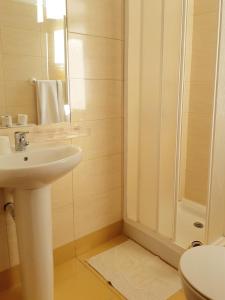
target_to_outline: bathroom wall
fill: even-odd
[[[74,186],[74,211],[75,237],[78,238],[121,219],[121,173],[122,133],[123,61],[123,0],[68,0],[69,57],[70,95],[72,111],[72,122],[79,121],[82,127],[91,128],[91,135],[73,142],[80,145],[84,150],[84,158],[82,163],[74,172],[73,182]]]
[[[210,156],[212,121],[213,114],[214,86],[216,59],[219,1],[212,0],[202,1],[198,0],[192,2],[193,6],[192,15],[188,15],[192,20],[192,39],[188,39],[187,42],[192,43],[191,48],[187,53],[187,61],[191,56],[191,63],[185,62],[189,71],[188,64],[190,65],[190,75],[185,84],[186,93],[188,89],[188,96],[185,103],[184,114],[187,118],[187,137],[186,160],[185,180],[184,197],[201,204],[206,204],[208,191],[208,183]]]
[[[123,84],[123,0],[68,0],[69,60],[70,94],[72,109],[72,123],[89,129],[90,135],[66,141],[83,147],[83,160],[78,168],[53,184],[52,192],[53,235],[54,248],[59,247],[122,219],[122,186],[121,182],[122,148]],[[0,271],[18,263],[18,258],[15,226],[10,217],[5,222],[4,213],[0,209]],[[18,19],[11,18],[12,24],[16,22],[22,23],[30,19],[17,11]],[[32,57],[33,64],[29,64],[29,68],[36,70],[35,66],[40,67],[37,63],[38,59]],[[8,59],[12,71],[18,55],[14,54],[15,60]],[[30,69],[21,72],[23,78],[28,78]],[[0,5],[1,20],[2,16],[1,0]],[[2,130],[4,134],[13,132]],[[1,76],[2,67],[0,68],[0,80]],[[16,96],[24,94],[21,92]],[[26,18],[21,20],[22,16]],[[8,236],[6,240],[6,231]]]

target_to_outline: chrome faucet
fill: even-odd
[[[29,144],[29,143],[26,138],[26,135],[30,132],[15,132],[14,136],[15,138],[15,150],[18,151],[24,151]]]

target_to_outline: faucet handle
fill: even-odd
[[[29,145],[29,143],[26,139],[26,135],[30,132],[20,131],[18,131],[14,133],[15,139],[15,145],[16,151],[20,151],[25,150],[25,147]]]

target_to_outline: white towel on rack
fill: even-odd
[[[65,122],[64,103],[64,89],[63,84],[61,80],[37,80],[36,83],[37,106],[38,124],[48,124],[61,122]]]

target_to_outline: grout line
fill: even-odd
[[[92,81],[110,81],[123,82],[125,81],[124,78],[96,78],[80,77],[69,77],[68,80],[80,80],[89,81],[87,80]]]
[[[68,28],[68,33],[70,34],[74,34],[86,37],[98,38],[111,40],[115,41],[124,42],[124,39],[117,38],[106,36],[94,34],[84,33],[77,32],[75,31],[70,31],[69,29],[69,25]]]

